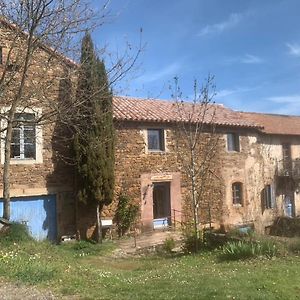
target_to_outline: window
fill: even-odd
[[[15,120],[13,126],[12,138],[11,147],[11,158],[20,159],[36,159],[36,130],[34,121],[35,119],[35,113],[15,113]]]
[[[275,207],[275,195],[273,195],[273,190],[271,185],[269,184],[265,186],[262,192],[262,201],[263,209],[271,209]]]
[[[283,157],[283,161],[290,161],[291,159],[291,145],[289,144],[282,144],[282,151]]]
[[[164,130],[162,129],[149,129],[147,130],[148,142],[148,150],[153,151],[163,151],[165,150],[164,139]]]
[[[242,204],[242,202],[243,198],[242,200],[243,195],[242,190],[242,183],[238,182],[236,182],[232,184],[232,194],[233,204],[243,205]]]
[[[227,150],[230,151],[234,151],[239,152],[240,150],[239,139],[239,135],[236,133],[228,133],[227,136]]]

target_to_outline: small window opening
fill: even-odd
[[[164,138],[164,130],[162,129],[149,129],[147,130],[148,140],[148,150],[153,151],[165,151]]]
[[[32,113],[16,113],[13,126],[12,138],[11,147],[11,158],[18,159],[36,159],[36,130],[34,121],[36,116]]]
[[[243,205],[242,204],[243,198],[242,187],[242,183],[238,182],[236,182],[232,184],[232,194],[233,204]]]
[[[265,186],[262,192],[262,201],[263,209],[271,209],[275,207],[275,196],[273,194],[272,186],[269,184]]]
[[[227,136],[227,149],[228,151],[232,151],[239,152],[240,151],[239,134],[235,133],[228,133]]]
[[[0,45],[0,65],[4,64],[3,63],[3,49]]]

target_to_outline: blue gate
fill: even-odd
[[[55,241],[57,237],[57,231],[56,208],[56,199],[55,195],[42,195],[44,196],[39,196],[19,197],[11,198],[11,217],[10,221],[13,221],[23,223],[27,225],[30,233],[34,239],[39,240],[49,239],[50,240]],[[3,212],[3,199],[0,203],[0,215],[2,218]]]

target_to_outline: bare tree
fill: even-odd
[[[213,81],[213,77],[209,76],[204,85],[199,89],[196,80],[194,83],[194,93],[192,102],[186,102],[182,101],[182,94],[178,85],[178,79],[175,77],[174,107],[177,118],[175,134],[177,156],[184,176],[188,183],[189,197],[187,205],[191,207],[192,215],[193,231],[197,241],[200,236],[200,207],[205,197],[211,197],[211,189],[210,191],[212,177],[215,177],[214,170],[215,157],[217,152],[217,148],[219,139],[216,133],[215,119],[216,113],[216,108],[213,101],[215,94],[215,87]],[[206,201],[209,218],[211,218],[210,201]],[[196,241],[196,252],[198,243]]]
[[[53,95],[58,95],[62,80],[69,80],[72,84],[76,82],[77,63],[65,57],[78,57],[77,46],[81,33],[103,24],[109,16],[108,5],[110,1],[104,1],[98,12],[94,11],[86,0],[14,0],[10,1],[0,0],[0,25],[1,49],[3,56],[3,60],[0,66],[1,125],[5,147],[3,175],[3,190],[4,206],[3,215],[4,219],[10,219],[10,169],[12,153],[12,144],[13,130],[21,124],[28,124],[43,125],[59,121],[65,124],[71,124],[76,129],[76,119],[74,107],[81,105],[80,100],[73,98],[68,102],[54,101]],[[115,63],[111,68],[114,80],[121,78],[130,68],[135,61],[140,51],[132,58],[124,57]],[[34,119],[30,118],[19,120],[19,114],[29,111],[35,112]]]

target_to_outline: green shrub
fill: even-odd
[[[261,255],[271,258],[275,256],[279,253],[279,249],[277,245],[273,241],[265,239],[255,242],[257,247],[256,253],[257,255]]]
[[[9,229],[4,233],[0,236],[0,240],[2,241],[11,242],[23,242],[32,241],[33,239],[29,233],[28,228],[25,224],[21,224],[16,222],[13,222],[9,227]]]
[[[127,196],[122,194],[118,197],[118,205],[116,211],[115,218],[117,226],[118,236],[123,236],[130,228],[134,223],[136,219],[139,210],[139,206],[135,204],[130,203],[131,199]]]
[[[112,251],[114,249],[114,245],[111,242],[107,241],[103,242],[102,244],[98,244],[93,241],[74,241],[76,242],[66,243],[61,245],[61,247],[71,253],[74,257],[83,257],[91,255],[95,255]]]
[[[225,245],[222,250],[222,258],[226,260],[237,260],[250,258],[255,256],[255,251],[254,247],[255,247],[253,243],[250,243],[242,241],[238,241],[236,242],[230,242]]]
[[[166,238],[163,245],[163,250],[168,253],[172,253],[173,249],[175,248],[176,244],[175,240],[171,237],[170,238]]]
[[[195,253],[200,250],[212,250],[220,247],[224,245],[228,240],[226,236],[222,234],[219,234],[208,230],[203,232],[199,232],[199,236],[198,239],[194,233],[192,233],[184,232],[183,249],[184,253]]]
[[[196,234],[186,234],[184,237],[183,244],[182,248],[185,253],[195,253],[201,249],[203,248],[203,242],[201,238],[199,237],[197,238]]]
[[[226,244],[228,240],[227,236],[225,234],[221,234],[214,232],[209,231],[205,231],[203,235],[203,245],[206,249],[211,250],[218,248]]]
[[[270,234],[272,235],[290,237],[300,237],[300,219],[299,217],[295,218],[283,217],[278,217],[274,222],[272,226],[271,225]]]
[[[291,241],[288,246],[288,250],[293,253],[300,254],[300,239],[296,239],[292,241]]]
[[[248,259],[254,257],[261,256],[265,256],[269,258],[278,255],[278,248],[274,242],[266,240],[258,241],[248,241],[242,240],[240,241],[230,242],[225,245],[222,250],[221,258],[225,260],[233,260]]]

